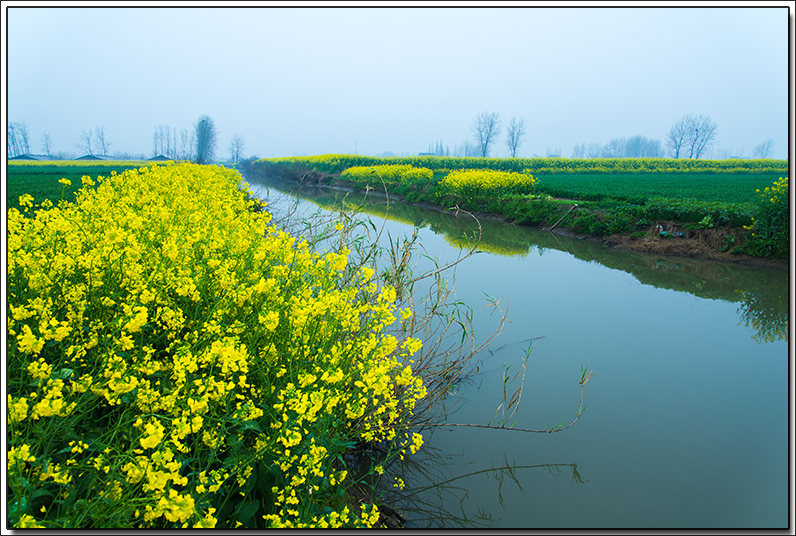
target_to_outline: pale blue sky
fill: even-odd
[[[236,133],[245,139],[245,154],[263,157],[329,153],[418,154],[439,140],[451,148],[471,138],[470,125],[478,112],[498,112],[505,127],[492,156],[507,156],[505,126],[513,115],[526,118],[527,136],[517,156],[545,155],[547,150],[561,148],[563,156],[570,156],[574,145],[640,135],[663,141],[671,125],[687,113],[705,114],[718,124],[716,155],[721,149],[749,157],[761,141],[774,139],[774,158],[788,157],[788,8],[561,7],[321,8],[176,8],[20,7],[9,1],[7,13],[7,120],[27,123],[34,152],[43,152],[39,139],[46,130],[53,140],[53,151],[75,152],[81,130],[103,126],[113,151],[152,154],[152,136],[157,124],[189,130],[200,115],[212,116],[220,135],[218,155],[226,158],[231,137]]]

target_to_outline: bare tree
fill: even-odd
[[[169,156],[170,144],[170,126],[158,125],[155,129],[153,136],[153,156]]]
[[[195,144],[195,135],[184,129],[180,131],[180,148],[177,157],[182,160],[192,160],[192,150]]]
[[[213,121],[208,115],[204,115],[199,118],[194,126],[196,137],[196,147],[195,162],[201,164],[206,164],[210,162],[214,159],[217,146],[217,141],[218,135]]]
[[[164,145],[163,155],[170,158],[171,150],[171,137],[170,132],[171,128],[169,126],[165,126],[163,135]]]
[[[693,128],[693,132],[688,139],[688,145],[690,148],[689,158],[693,158],[698,159],[705,149],[711,145],[715,140],[717,128],[717,124],[711,121],[709,117],[702,115],[698,115],[694,120],[692,124]]]
[[[24,121],[22,122],[13,122],[8,125],[8,142],[7,153],[9,157],[17,156],[25,154],[30,154],[29,139],[28,127]]]
[[[89,155],[93,154],[91,145],[92,133],[93,132],[89,129],[83,131],[80,135],[79,141],[76,145],[76,147],[84,152]]]
[[[178,157],[178,144],[177,129],[173,127],[171,131],[172,135],[172,140],[170,144],[170,151],[169,158],[176,160]]]
[[[501,126],[501,122],[497,113],[492,113],[484,112],[477,115],[471,127],[472,132],[479,148],[480,156],[487,157],[489,154],[490,145],[496,140],[500,133]]]
[[[687,139],[690,128],[691,114],[682,118],[671,126],[666,138],[666,145],[669,150],[672,157],[675,158],[679,158]]]
[[[229,148],[231,158],[236,165],[243,154],[244,143],[244,139],[239,135],[235,134],[232,139]]]
[[[666,139],[666,144],[674,158],[680,158],[688,149],[689,153],[688,158],[699,158],[703,151],[715,141],[717,126],[709,117],[702,115],[697,116],[693,114],[688,114],[672,125]]]
[[[523,143],[523,139],[526,133],[525,122],[524,117],[517,120],[512,116],[507,132],[507,145],[509,149],[510,155],[512,158],[516,157],[516,153],[519,147]]]
[[[766,159],[771,157],[773,147],[774,143],[772,139],[769,139],[764,141],[760,144],[754,149],[754,158]]]
[[[159,154],[160,142],[159,134],[157,126],[156,126],[154,131],[153,138],[153,152],[152,156],[156,158]]]
[[[22,146],[24,150],[24,154],[30,154],[30,137],[29,133],[28,128],[24,121],[19,124],[19,129]]]
[[[98,147],[101,155],[108,155],[108,150],[111,144],[111,143],[106,140],[105,135],[105,131],[104,127],[97,126],[95,130],[97,141]]]
[[[50,153],[52,146],[52,140],[50,136],[47,132],[44,132],[41,139],[42,147],[44,150],[46,155],[50,157]]]

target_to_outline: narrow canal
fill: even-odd
[[[520,371],[532,338],[520,405],[508,423],[520,428],[545,429],[574,419],[579,408],[581,367],[594,372],[584,389],[585,413],[572,428],[552,434],[458,427],[426,429],[424,447],[399,469],[407,486],[390,497],[411,527],[564,528],[785,528],[788,523],[789,291],[787,271],[680,258],[657,257],[607,249],[601,245],[535,229],[482,220],[481,252],[463,261],[455,271],[456,297],[473,307],[475,336],[485,340],[497,326],[486,295],[508,306],[508,322],[496,340],[478,355],[478,372],[450,395],[463,401],[448,423],[495,423],[504,394],[504,372],[509,367],[509,379]],[[392,238],[409,235],[419,226],[419,241],[428,253],[445,262],[460,254],[460,236],[474,227],[470,219],[409,206],[392,206],[385,226]],[[248,179],[256,193],[272,203],[269,209],[277,213],[296,200],[277,186]],[[300,208],[311,211],[332,204],[333,194],[328,191],[301,193]],[[369,217],[380,226],[383,206],[374,205]],[[509,397],[519,385],[519,379],[507,384]]]

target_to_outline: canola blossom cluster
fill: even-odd
[[[347,169],[340,176],[341,179],[363,185],[367,184],[377,189],[384,183],[389,185],[401,182],[413,183],[431,181],[433,177],[433,172],[425,168],[414,167],[408,164],[403,165],[354,166]]]
[[[752,218],[752,225],[745,228],[752,230],[747,242],[747,251],[754,255],[763,256],[773,255],[783,258],[787,257],[790,243],[789,192],[788,177],[780,177],[772,186],[766,187],[763,191],[757,190],[758,204],[756,216]]]
[[[756,191],[758,194],[762,203],[770,203],[773,205],[782,205],[787,204],[788,194],[788,177],[780,178],[770,187],[766,187],[762,193],[759,189]]]
[[[348,476],[341,456],[356,442],[388,442],[396,455],[417,451],[423,437],[408,430],[405,422],[426,389],[411,369],[411,356],[421,349],[421,340],[395,337],[389,327],[411,316],[411,310],[396,311],[394,288],[377,284],[369,267],[348,267],[347,250],[318,254],[304,242],[277,229],[236,171],[219,167],[171,163],[93,179],[85,176],[75,202],[34,204],[30,195],[19,200],[22,211],[8,210],[8,344],[7,377],[8,518],[11,527],[80,528],[215,527],[219,528],[372,526],[380,516],[376,505],[349,506],[345,492]]]
[[[440,183],[443,192],[468,198],[489,197],[498,195],[521,194],[527,194],[532,193],[537,181],[527,169],[523,173],[487,170],[462,170],[449,173]]]

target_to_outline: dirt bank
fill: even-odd
[[[789,269],[788,259],[774,259],[754,257],[743,253],[732,253],[733,247],[742,245],[742,238],[736,229],[728,228],[696,230],[688,230],[677,222],[669,221],[657,224],[642,235],[632,235],[626,234],[603,237],[578,234],[566,229],[557,229],[553,231],[561,234],[603,243],[607,247],[623,250],[659,255],[698,258],[717,261],[779,269]]]

